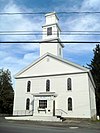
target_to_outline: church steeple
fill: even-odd
[[[46,19],[46,23],[45,24],[42,28],[43,28],[43,39],[49,39],[57,37],[59,37],[61,31],[58,24],[58,18],[56,14],[55,13],[54,11],[53,13],[49,13],[45,15]]]
[[[47,52],[55,55],[58,56],[62,57],[63,56],[63,52],[62,49],[64,46],[61,42],[59,37],[60,35],[61,30],[60,29],[58,23],[58,18],[55,12],[51,13],[49,13],[45,15],[46,19],[46,22],[44,26],[42,26],[43,30],[43,36],[42,40],[40,44],[40,56],[41,56],[46,53],[47,53]],[[43,42],[46,41],[45,43]]]

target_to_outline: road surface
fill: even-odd
[[[23,123],[16,121],[18,122],[12,121],[0,121],[0,133],[100,133],[100,128],[83,127],[76,125],[78,126],[74,126],[72,125],[71,127],[71,123],[69,126],[57,126],[53,127],[53,126],[42,125],[37,123],[38,124],[28,123]]]
[[[73,124],[73,122],[69,123],[70,122],[66,123],[61,123],[53,122],[55,123],[51,122],[52,123],[46,122],[38,122],[22,121],[17,121],[5,120],[4,118],[0,117],[0,133],[100,133],[100,122],[96,123],[92,122],[88,123],[90,122],[84,122],[86,123],[82,122],[78,123],[74,122]]]

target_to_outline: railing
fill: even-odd
[[[33,114],[33,110],[15,110],[14,112],[13,110],[13,115],[18,116],[32,116]]]
[[[56,109],[56,111],[57,115],[63,116],[61,115],[63,114],[67,114],[67,112],[61,109]]]

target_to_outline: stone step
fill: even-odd
[[[19,116],[21,117],[15,116],[17,117],[12,116],[14,117],[5,117],[5,119],[10,120],[25,120],[38,121],[49,121],[58,122],[62,122],[62,120],[61,119],[56,117],[57,116],[21,116],[23,117]]]
[[[62,122],[62,120],[61,119],[56,117],[57,116],[33,116],[32,120],[41,121],[53,121]]]

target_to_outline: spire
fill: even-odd
[[[46,53],[47,53],[47,52],[55,55],[61,57],[63,56],[63,52],[62,49],[64,46],[61,42],[59,36],[60,36],[60,32],[61,32],[60,28],[58,24],[59,19],[58,18],[55,12],[51,12],[53,13],[49,13],[45,15],[46,21],[45,20],[45,25],[42,26],[43,30],[43,35],[42,40],[40,44],[40,56],[41,56]],[[45,40],[47,43],[44,43]]]

